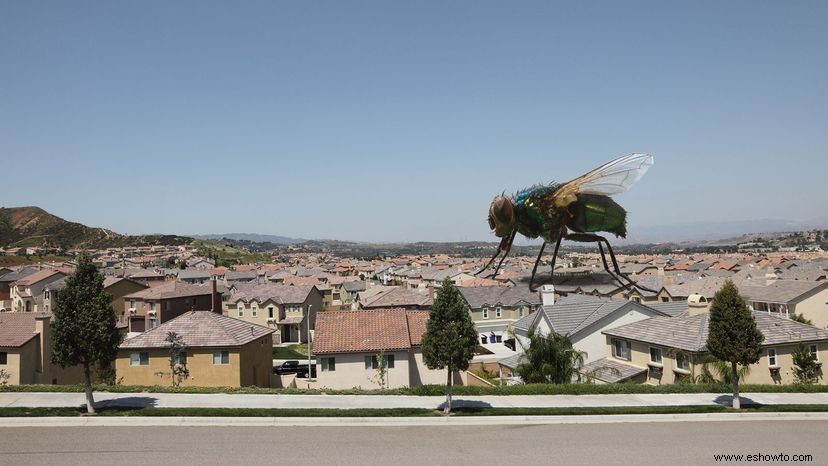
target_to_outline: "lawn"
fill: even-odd
[[[278,359],[299,360],[306,359],[307,355],[305,353],[297,352],[295,348],[300,345],[292,345],[294,346],[282,347],[273,347],[272,351],[273,359]]]

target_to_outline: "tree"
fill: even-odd
[[[187,362],[184,342],[183,337],[175,332],[168,332],[165,338],[165,342],[168,343],[170,354],[169,363],[170,371],[170,375],[173,387],[178,387],[182,381],[187,379],[189,375],[189,371],[187,367]]]
[[[739,394],[739,381],[738,364],[749,365],[759,361],[762,343],[764,338],[744,300],[739,294],[737,287],[731,280],[727,280],[720,290],[715,294],[709,317],[709,333],[707,341],[707,350],[715,357],[731,364],[731,377],[733,392],[733,400],[732,405],[734,409],[740,409]]]
[[[524,350],[524,354],[519,365],[515,368],[515,372],[526,383],[548,383],[559,384],[570,383],[574,380],[581,381],[581,375],[579,371],[583,365],[584,353],[573,349],[572,344],[568,337],[552,332],[547,335],[539,333],[534,324],[529,330],[527,335],[529,342],[528,347],[520,343]]]
[[[88,413],[95,414],[92,389],[92,371],[96,366],[100,368],[110,366],[116,358],[121,336],[116,327],[115,313],[111,306],[112,297],[104,291],[103,282],[104,278],[97,270],[88,257],[84,255],[79,258],[76,270],[67,277],[66,284],[59,294],[53,307],[54,321],[52,336],[52,362],[63,367],[82,365],[83,371]]]
[[[452,396],[453,375],[457,370],[467,370],[476,346],[477,334],[470,316],[469,310],[458,290],[447,277],[442,283],[438,291],[431,309],[426,331],[422,343],[424,362],[429,369],[447,369],[446,402],[444,409],[445,414],[450,413]]]
[[[794,376],[797,384],[813,384],[817,382],[820,368],[816,355],[811,352],[809,348],[802,344],[793,352]]]
[[[790,315],[790,319],[797,322],[809,325],[813,325],[812,321],[804,316],[803,314],[799,314],[793,313]]]
[[[370,379],[377,384],[381,390],[387,388],[387,364],[388,366],[387,358],[384,351],[381,350],[378,354],[374,356],[376,365],[375,374]]]

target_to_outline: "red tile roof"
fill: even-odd
[[[35,323],[37,316],[45,316],[46,314],[36,313],[2,313],[0,316],[0,347],[15,348],[22,346],[36,336]]]
[[[343,311],[329,311],[318,313],[315,329],[313,346],[316,353],[324,354],[329,353],[369,352],[375,351],[408,349],[421,344],[429,313],[428,311],[410,311],[403,309],[375,309],[373,310]]]

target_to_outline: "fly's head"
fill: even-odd
[[[516,223],[513,204],[510,198],[504,195],[501,195],[494,198],[489,208],[488,221],[490,229],[492,229],[498,237],[504,237],[509,235],[516,229]]]

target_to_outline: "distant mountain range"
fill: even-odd
[[[801,231],[817,229],[828,229],[828,215],[822,217],[803,222],[777,219],[766,219],[720,222],[704,222],[640,228],[631,228],[627,239],[622,244],[663,243],[669,242],[676,243],[700,243],[735,244],[744,235]]]
[[[47,212],[39,207],[29,206],[23,207],[0,208],[0,247],[6,248],[19,247],[45,247],[65,249],[80,248],[97,248],[131,246],[170,245],[178,245],[190,243],[192,238],[173,235],[122,235],[107,229],[91,227],[78,223],[68,221]]]
[[[191,235],[193,238],[205,240],[213,240],[230,239],[236,241],[248,241],[258,243],[289,244],[295,244],[305,242],[309,240],[299,238],[295,238],[273,235],[249,233],[225,233],[226,234]]]

